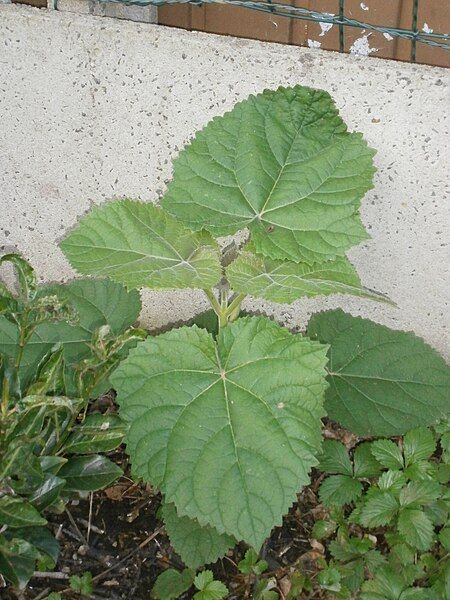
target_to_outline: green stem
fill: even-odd
[[[7,415],[8,411],[9,403],[9,382],[7,377],[5,376],[3,379],[2,389],[2,393],[1,410],[2,419],[5,419]]]
[[[244,294],[238,294],[228,306],[228,292],[225,290],[221,290],[220,295],[220,303],[211,289],[204,289],[204,291],[209,300],[212,307],[218,318],[219,328],[220,330],[230,322],[235,320],[239,316],[241,304],[246,295]]]
[[[223,311],[219,316],[218,314],[219,324],[219,329],[225,328],[228,323],[228,319],[225,313]]]
[[[226,312],[228,305],[228,293],[226,290],[222,289],[220,292],[220,300],[221,310],[222,312]]]
[[[204,292],[208,298],[213,309],[215,313],[216,313],[219,317],[222,311],[221,307],[214,293],[211,289],[203,289]]]
[[[226,310],[226,314],[230,321],[234,321],[238,317],[242,301],[245,299],[246,295],[247,294],[239,293],[228,306]]]
[[[26,311],[23,318],[20,323],[19,328],[19,348],[16,357],[14,365],[17,371],[19,369],[23,356],[24,349],[34,329],[33,325],[29,328],[28,323],[29,316],[28,311]]]
[[[211,289],[204,289],[204,291],[209,300],[212,307],[218,318],[219,329],[225,327],[228,321],[227,315],[225,314],[226,306],[223,309],[222,304],[223,300],[223,296],[221,293],[221,302],[218,301],[214,293]]]

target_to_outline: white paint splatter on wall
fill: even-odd
[[[372,52],[377,52],[379,48],[371,48],[368,39],[371,33],[364,35],[356,40],[355,41],[350,48],[350,53],[354,55],[363,56],[368,56]]]
[[[319,37],[321,37],[325,35],[333,26],[333,23],[325,23],[321,22],[319,23],[321,30],[321,34],[320,32]],[[332,17],[334,16],[334,13],[323,13],[326,15]]]
[[[389,41],[392,41],[393,40],[393,36],[386,32],[384,34],[383,32],[383,36]]]
[[[369,11],[369,7],[365,4],[362,1],[360,4],[361,9],[365,11]]]
[[[433,29],[429,27],[427,23],[424,23],[422,30],[423,32],[428,33],[433,33]]]
[[[308,39],[307,41],[309,48],[320,48],[321,46],[321,42],[316,40]]]

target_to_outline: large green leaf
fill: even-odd
[[[88,345],[91,341],[94,331],[101,326],[109,325],[112,334],[118,335],[133,324],[138,318],[141,306],[138,291],[128,291],[121,285],[108,280],[81,279],[65,284],[56,284],[43,287],[38,292],[40,296],[55,295],[68,301],[74,308],[79,318],[74,324],[66,322],[46,322],[38,325],[26,346],[22,358],[20,372],[22,388],[26,388],[29,382],[35,375],[39,365],[43,359],[57,343],[63,347],[65,362],[70,365],[83,359],[90,353]],[[0,352],[14,359],[18,350],[18,327],[0,314]]]
[[[302,297],[312,297],[320,295],[347,294],[379,300],[387,300],[382,296],[361,286],[359,278],[353,267],[346,257],[339,257],[333,260],[311,264],[280,260],[275,260],[245,251],[233,262],[226,269],[227,277],[233,290],[239,292],[281,303],[291,303]]]
[[[278,524],[296,497],[296,492],[307,482],[310,467],[318,462],[315,457],[321,447],[320,418],[323,414],[322,401],[325,385],[325,347],[299,335],[294,335],[264,317],[245,317],[220,330],[217,341],[204,329],[184,327],[147,340],[134,349],[113,375],[122,417],[131,424],[126,446],[132,460],[134,474],[151,482],[162,489],[167,501],[175,503],[179,515],[188,516],[258,548],[274,526]]]
[[[216,243],[210,235],[204,232],[196,233],[191,232],[161,209],[150,203],[127,200],[111,202],[93,210],[81,220],[77,228],[61,243],[61,247],[74,267],[81,273],[105,276],[131,287],[170,288],[208,288],[215,285],[220,279],[219,249]]]
[[[205,228],[216,235],[231,234],[246,227],[250,229],[257,252],[275,258],[312,262],[333,258],[368,237],[358,215],[360,200],[372,186],[374,151],[368,147],[360,134],[348,132],[328,92],[299,86],[271,91],[267,90],[236,105],[232,111],[213,119],[174,160],[174,176],[162,201],[163,207],[194,230]]]
[[[138,317],[141,307],[140,296],[136,290],[128,290],[122,285],[113,282],[107,279],[97,279],[88,278],[73,280],[66,284],[54,284],[43,287],[40,291],[40,295],[54,294],[61,298],[66,299],[76,310],[78,317],[77,325],[85,329],[91,330],[95,327],[99,327],[105,324],[109,325],[112,334],[118,335],[134,324]]]
[[[206,564],[212,563],[225,554],[228,549],[236,545],[236,540],[232,537],[226,534],[220,534],[217,530],[210,526],[200,526],[197,520],[184,516],[180,517],[177,513],[176,508],[174,504],[163,504],[161,511],[165,526],[172,545],[187,566],[194,569]]]
[[[450,371],[442,357],[422,340],[411,333],[392,330],[368,320],[354,317],[338,309],[314,315],[308,324],[308,335],[330,345],[329,354],[329,379],[331,384],[326,396],[326,408],[329,416],[358,435],[392,436],[404,433],[416,426],[433,424],[450,412],[450,404],[447,393],[450,388]]]

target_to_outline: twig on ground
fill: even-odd
[[[35,600],[41,600],[47,596],[50,592],[50,588],[45,588],[44,590],[37,595],[34,599]]]
[[[96,582],[102,579],[109,573],[115,570],[123,564],[127,562],[130,558],[146,546],[154,539],[163,531],[163,527],[160,527],[139,544],[139,545],[127,554],[120,560],[112,566],[101,573],[93,577],[92,581]],[[63,589],[60,593],[63,594],[69,592],[71,587]]]
[[[91,531],[98,534],[103,535],[105,534],[105,530],[100,528],[95,525],[91,523],[90,527],[90,531]],[[89,525],[89,521],[85,519],[81,518],[77,520],[80,522],[78,523],[80,523],[86,527],[90,526]]]
[[[77,553],[82,556],[87,556],[93,558],[98,562],[100,562],[104,566],[110,568],[113,564],[113,560],[111,556],[103,554],[103,553],[95,548],[92,548],[88,546],[83,545],[78,548]]]
[[[160,527],[154,532],[150,535],[134,549],[131,551],[122,559],[114,565],[103,572],[94,577],[92,581],[97,581],[102,578],[108,573],[115,569],[125,562],[135,554],[145,547],[147,545],[156,537],[162,532],[163,528],[164,527]]]
[[[67,514],[72,525],[76,531],[76,532],[79,536],[81,542],[82,541],[88,547],[88,543],[86,539],[81,532],[72,515],[66,506],[65,511]]]
[[[63,529],[63,525],[61,523],[58,527],[57,534],[56,532],[55,537],[58,541],[61,537]]]
[[[93,500],[93,494],[91,491],[90,496],[89,509],[89,513],[87,531],[87,537],[86,535],[87,544],[89,544],[90,535],[91,529],[92,516]]]
[[[69,578],[69,576],[65,573],[56,571],[44,572],[38,571],[33,572],[33,577],[38,578],[52,579],[65,580]]]

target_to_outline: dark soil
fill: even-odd
[[[82,597],[69,589],[69,576],[90,571],[94,577],[94,591],[90,599],[106,598],[110,600],[149,600],[152,588],[158,575],[169,567],[183,569],[183,564],[173,550],[157,513],[161,497],[145,484],[136,484],[128,477],[124,476],[112,486],[85,499],[69,503],[64,514],[48,516],[50,527],[59,540],[61,553],[52,577],[45,577],[43,572],[31,580],[26,592],[19,596],[11,591],[0,591],[0,597],[5,600],[42,600],[51,592],[62,592],[63,599],[74,600]],[[276,528],[261,553],[269,565],[268,575],[276,577],[281,599],[289,590],[289,574],[298,569],[313,576],[317,571],[316,561],[322,559],[324,550],[320,543],[310,540],[310,532],[315,520],[323,516],[315,492],[320,482],[318,475],[309,487],[305,489],[285,519],[282,527]],[[240,574],[236,565],[243,557],[246,547],[241,545],[211,567],[216,577],[225,583],[230,591],[229,599],[252,599],[253,577]],[[128,472],[127,458],[121,449],[111,457]],[[301,598],[321,598],[321,592],[314,592]],[[182,597],[188,599],[193,597],[194,591],[190,591]]]
[[[89,571],[94,576],[94,590],[89,599],[128,600],[150,600],[152,588],[159,574],[170,567],[182,570],[185,566],[172,548],[162,522],[157,515],[161,499],[160,495],[148,485],[134,483],[130,476],[130,466],[123,446],[108,456],[123,468],[125,475],[108,488],[82,499],[69,502],[63,514],[46,514],[50,528],[59,541],[61,554],[53,573],[40,573],[31,580],[25,592],[19,594],[7,588],[0,590],[0,600],[44,600],[50,592],[61,592],[64,600],[82,600],[81,596],[70,589],[69,577]],[[298,499],[284,519],[281,527],[275,528],[261,551],[261,557],[267,561],[269,566],[264,576],[276,578],[280,599],[284,600],[290,589],[290,576],[298,571],[314,580],[324,562],[325,549],[321,543],[311,538],[311,531],[315,521],[328,516],[318,500],[317,491],[323,476],[314,470],[310,484],[298,495]],[[208,566],[230,591],[229,600],[251,600],[255,582],[254,575],[242,575],[236,565],[244,556],[247,546],[241,544],[212,566]],[[358,438],[328,422],[323,431],[324,436],[339,439],[350,448]],[[115,411],[114,395],[107,393],[90,405],[90,411]],[[317,589],[310,593],[300,594],[299,600],[328,598],[322,590]],[[183,600],[192,599],[195,591],[191,590],[182,596]]]

